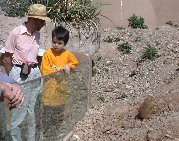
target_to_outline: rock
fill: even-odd
[[[149,95],[144,99],[144,100],[139,107],[138,112],[138,114],[139,118],[144,119],[150,118],[152,114],[153,110],[152,109],[154,105],[155,100],[153,96]]]

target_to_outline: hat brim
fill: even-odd
[[[47,21],[51,21],[52,20],[48,17],[36,16],[26,16],[29,18],[34,18]]]

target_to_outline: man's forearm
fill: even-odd
[[[3,84],[3,82],[0,82],[0,102],[4,102],[4,98],[3,94],[4,90],[2,86]]]
[[[0,102],[4,101],[3,100],[3,96],[2,95],[3,91],[1,87],[1,83],[0,86]]]
[[[5,72],[9,75],[10,72],[12,68],[12,54],[7,52],[5,52],[3,61],[5,70],[7,71]]]

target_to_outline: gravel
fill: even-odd
[[[178,27],[174,27],[167,25],[156,27],[146,29],[127,29],[123,30],[111,29],[101,29],[101,45],[96,47],[96,43],[91,46],[86,50],[84,48],[88,47],[87,42],[82,51],[90,52],[94,61],[95,66],[93,67],[92,88],[91,94],[92,96],[90,107],[82,120],[77,123],[73,130],[73,134],[68,141],[160,141],[170,141],[179,140],[179,120],[178,116],[179,112],[179,98],[178,96],[179,90],[178,86],[179,82],[178,78],[179,74],[178,68],[179,48],[179,32]],[[24,20],[24,19],[11,18],[0,15],[1,20],[0,29],[0,47],[4,47],[6,39],[10,30]],[[155,48],[160,56],[153,61],[149,60],[140,61],[144,50],[148,45]],[[42,30],[42,48],[46,48],[50,47],[51,39],[51,29],[53,28],[53,24],[49,23],[47,27]],[[152,96],[154,99],[152,106],[148,112],[151,114],[148,118],[140,119],[137,117],[139,108],[142,102],[144,102],[142,111],[143,109],[144,111],[151,101],[144,100],[148,95]],[[130,54],[124,54],[118,51],[118,46],[126,42],[132,45],[132,49]],[[103,41],[108,35],[113,35],[122,39],[117,43],[108,43]],[[73,39],[74,46],[73,47],[74,50],[81,50],[77,47],[78,43]]]

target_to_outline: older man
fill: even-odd
[[[10,33],[6,43],[4,59],[4,66],[6,71],[8,75],[12,77],[19,83],[23,83],[37,78],[41,76],[38,66],[37,57],[37,55],[39,47],[39,43],[40,35],[39,30],[44,26],[45,22],[45,20],[50,20],[47,16],[46,8],[44,5],[40,4],[32,4],[34,5],[30,5],[28,13],[28,21],[23,24],[13,29]],[[35,141],[35,117],[34,108],[38,94],[39,94],[41,83],[40,78],[39,81],[34,81],[30,83],[24,87],[22,84],[22,88],[24,91],[25,98],[23,106],[19,109],[16,108],[11,110],[11,136],[13,141],[22,141],[21,137],[21,133],[19,127],[27,113],[29,121],[28,130],[28,141]]]

